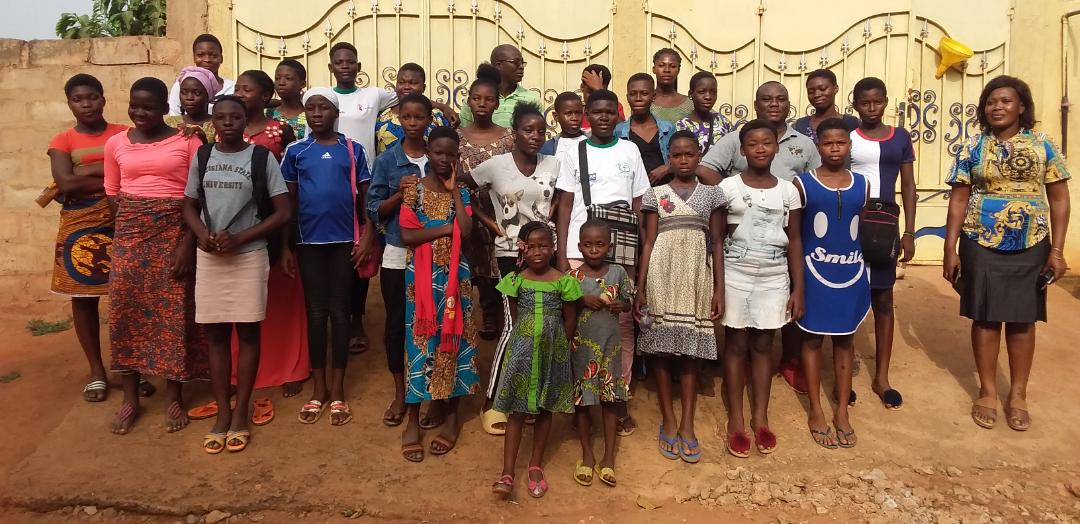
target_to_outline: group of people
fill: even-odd
[[[670,48],[655,53],[652,72],[630,75],[623,101],[610,89],[611,71],[593,64],[583,71],[581,91],[558,94],[553,109],[560,131],[551,138],[538,95],[520,85],[527,64],[515,46],[499,45],[478,69],[461,112],[425,97],[425,70],[412,62],[399,67],[395,92],[357,86],[358,51],[340,42],[329,51],[333,87],[306,87],[306,70],[295,60],[280,61],[273,78],[260,70],[243,71],[235,81],[220,77],[221,43],[203,34],[171,90],[158,78],[141,78],[129,89],[129,126],[105,121],[103,85],[91,75],[76,74],[63,87],[76,124],[51,140],[49,154],[61,209],[52,290],[71,296],[75,330],[91,367],[84,400],[105,401],[110,387],[100,348],[98,299],[109,296],[110,370],[121,375],[124,399],[111,425],[113,433],[128,434],[141,414],[140,398],[154,393],[146,375],[166,378],[166,428],[177,432],[192,419],[217,417],[201,446],[208,454],[245,450],[256,427],[275,418],[270,398],[251,398],[255,389],[279,386],[287,398],[312,385],[298,422],[344,425],[353,419],[344,379],[350,353],[367,350],[363,322],[369,281],[377,275],[385,309],[384,342],[392,390],[381,422],[403,428],[400,454],[411,463],[451,452],[460,438],[460,399],[483,391],[483,429],[505,438],[503,467],[491,489],[504,497],[513,494],[522,433],[533,426],[525,485],[534,498],[548,491],[543,459],[554,413],[572,414],[583,452],[571,470],[576,483],[616,485],[616,441],[637,429],[629,408],[633,383],[647,375],[656,380],[659,402],[658,452],[669,459],[695,463],[703,457],[695,422],[699,370],[708,361],[722,361],[727,450],[736,457],[773,453],[779,444],[767,417],[774,373],[809,398],[808,432],[822,448],[852,448],[858,439],[847,408],[858,400],[852,388],[854,333],[873,310],[876,351],[872,390],[889,410],[905,405],[890,381],[896,267],[915,255],[915,156],[908,130],[883,122],[889,96],[882,80],[864,77],[851,92],[856,117],[837,112],[837,78],[825,69],[808,74],[805,88],[815,112],[788,125],[789,93],[780,82],[765,82],[755,91],[755,118],[737,128],[715,109],[718,82],[708,71],[693,74],[685,96],[677,88],[682,58]],[[982,387],[970,413],[976,425],[993,428],[997,417],[997,353],[1003,323],[1011,373],[1004,413],[1008,426],[1021,432],[1032,425],[1025,400],[1037,321],[1046,321],[1046,286],[1063,275],[1069,176],[1056,146],[1034,127],[1034,102],[1024,81],[1003,75],[987,82],[979,101],[980,132],[963,143],[947,180],[951,187],[943,276],[960,292],[961,314],[973,321],[972,342]],[[832,417],[823,412],[822,343],[827,335],[833,340]],[[182,398],[182,384],[209,377],[215,401],[189,409]],[[478,362],[481,340],[498,340],[486,385]],[[602,428],[603,454],[593,451],[593,414]],[[779,365],[771,350],[777,330],[784,349]],[[425,447],[422,431],[440,430]]]

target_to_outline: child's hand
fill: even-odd
[[[792,294],[788,301],[787,308],[789,314],[792,321],[801,319],[805,311],[805,307],[803,294],[800,292],[792,293]]]
[[[231,235],[227,230],[213,233],[211,237],[217,246],[217,251],[221,253],[227,253],[235,249],[239,246],[235,236]]]
[[[651,184],[655,184],[669,173],[669,165],[664,164],[655,168],[648,173],[648,177]]]
[[[725,298],[723,290],[714,291],[712,299],[711,308],[710,320],[717,321],[723,318],[725,306]]]
[[[361,242],[355,244],[350,254],[350,258],[353,264],[354,269],[359,270],[363,265],[367,263],[371,256],[371,250],[368,242],[361,241]]]
[[[594,311],[598,311],[607,307],[607,305],[599,296],[593,295],[584,295],[581,299],[584,306]]]
[[[453,192],[457,190],[457,163],[452,163],[451,168],[451,173],[449,178],[444,181],[444,186],[448,192]]]
[[[417,176],[413,175],[406,175],[400,179],[398,191],[404,193],[408,190],[415,187],[419,180]]]
[[[629,309],[629,305],[621,301],[617,300],[614,300],[607,304],[607,308],[610,313],[617,315]]]
[[[197,247],[204,252],[209,253],[217,252],[218,246],[212,237],[208,230],[203,229],[196,232]]]
[[[287,247],[283,247],[280,257],[279,263],[282,270],[288,278],[295,278],[296,272],[296,262],[295,257],[291,250]]]

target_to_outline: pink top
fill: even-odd
[[[179,134],[151,144],[131,143],[127,132],[112,136],[105,144],[104,157],[104,187],[107,195],[115,196],[122,192],[134,196],[156,198],[183,198],[190,163],[196,159],[197,151],[203,142],[196,134],[186,138]]]

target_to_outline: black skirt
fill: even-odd
[[[1034,246],[1020,252],[1003,252],[984,247],[962,235],[958,246],[961,265],[960,281],[957,287],[960,294],[960,314],[975,321],[992,322],[1031,323],[1038,321],[1046,322],[1046,289],[1039,289],[1039,275],[1049,255],[1050,243],[1046,238]]]

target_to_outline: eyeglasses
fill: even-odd
[[[509,63],[517,67],[523,67],[527,65],[526,61],[522,59],[521,60],[517,59],[505,59],[496,61],[496,63],[502,63],[504,62]]]

